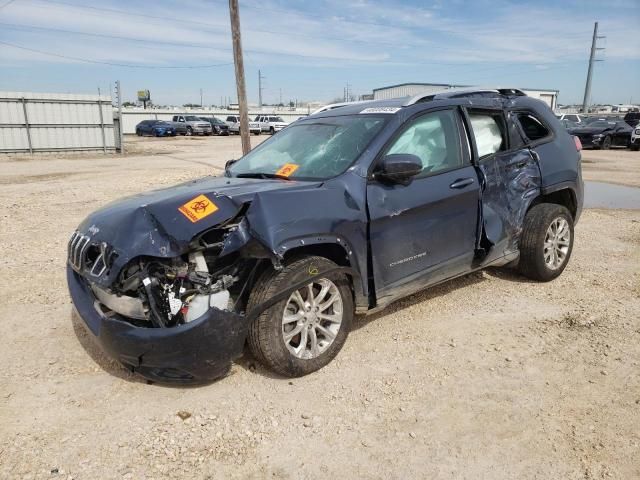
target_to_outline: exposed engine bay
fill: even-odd
[[[179,257],[167,259],[151,257],[139,257],[131,261],[123,268],[108,290],[96,284],[90,284],[103,314],[108,316],[112,312],[121,315],[134,325],[159,328],[172,327],[191,322],[202,316],[211,308],[234,312],[241,307],[246,282],[255,272],[258,261],[243,258],[237,253],[219,256],[228,237],[238,230],[236,225],[231,228],[211,230],[198,237],[193,243],[191,252]]]

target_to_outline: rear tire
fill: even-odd
[[[630,150],[633,151],[638,151],[640,149],[640,145],[636,145],[632,144],[631,146],[630,144]]]
[[[320,369],[332,361],[342,348],[347,339],[354,315],[354,305],[349,279],[343,274],[332,274],[325,278],[313,279],[311,290],[306,286],[260,314],[249,328],[248,345],[255,358],[268,368],[284,376],[295,377],[306,375]],[[303,281],[315,271],[324,271],[336,267],[335,263],[323,257],[309,256],[299,258],[290,263],[281,271],[269,270],[264,273],[253,287],[247,307],[249,311],[289,286]],[[334,301],[327,307],[322,308],[330,300]],[[324,316],[334,318],[329,321]]]
[[[521,274],[531,279],[544,282],[555,279],[562,273],[569,261],[572,251],[574,239],[574,228],[573,219],[567,208],[556,204],[543,203],[533,206],[525,216],[523,230],[520,240],[520,256],[518,268]]]

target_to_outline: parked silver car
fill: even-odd
[[[231,115],[226,117],[226,122],[229,126],[229,134],[239,134],[240,130],[240,115]],[[262,131],[260,123],[253,121],[255,122],[249,121],[249,127],[250,133],[254,133],[256,135],[260,135]]]
[[[200,117],[193,115],[173,115],[173,121],[176,122],[181,123],[186,125],[186,135],[196,135],[194,134],[211,135],[212,133],[212,127],[210,123],[201,119]]]

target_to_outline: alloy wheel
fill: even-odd
[[[544,243],[544,260],[547,267],[552,270],[557,270],[563,265],[569,252],[571,237],[571,232],[569,224],[565,218],[561,217],[556,217],[551,223],[546,232]]]
[[[296,291],[289,297],[283,313],[282,322],[282,335],[286,346],[290,353],[299,359],[311,359],[316,358],[326,351],[333,343],[340,329],[343,318],[343,301],[338,287],[329,279],[321,278]]]

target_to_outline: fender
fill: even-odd
[[[325,234],[305,235],[288,239],[282,242],[275,250],[276,255],[281,259],[290,252],[298,250],[304,250],[311,247],[334,246],[339,247],[344,254],[350,268],[348,275],[352,278],[356,306],[363,305],[368,308],[368,287],[367,282],[363,282],[362,278],[367,278],[366,272],[362,271],[361,266],[356,257],[355,250],[347,239],[343,236],[330,233]]]

